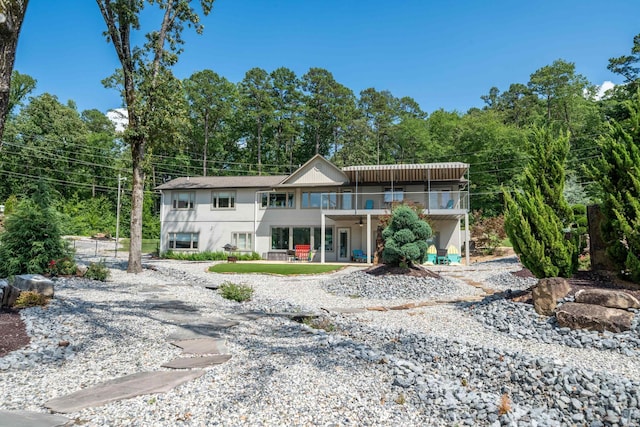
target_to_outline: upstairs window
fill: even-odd
[[[227,191],[225,192],[212,192],[212,209],[235,209],[235,205],[236,193],[233,191]]]
[[[293,192],[275,192],[271,193],[262,193],[262,200],[261,204],[262,208],[295,208],[295,200]]]
[[[193,209],[195,204],[195,192],[172,192],[172,209]]]
[[[387,203],[398,202],[402,202],[404,199],[404,193],[402,188],[395,188],[393,189],[389,188],[385,188],[384,195],[384,202]]]

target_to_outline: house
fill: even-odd
[[[469,197],[468,186],[469,164],[457,162],[422,164],[402,164],[337,167],[320,155],[316,155],[290,175],[268,176],[236,176],[184,177],[172,180],[157,187],[161,194],[161,251],[221,251],[226,245],[235,246],[238,251],[255,251],[265,259],[287,260],[298,245],[310,245],[314,260],[321,262],[350,262],[353,250],[362,250],[366,255],[365,261],[372,261],[380,216],[389,215],[392,202],[412,201],[422,205],[434,232],[430,243],[442,250],[452,245],[461,253],[463,244],[469,241],[468,226]]]

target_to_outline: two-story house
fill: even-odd
[[[290,175],[268,176],[226,176],[177,178],[157,187],[162,196],[160,219],[161,223],[160,251],[221,251],[225,245],[235,246],[239,251],[255,251],[265,259],[285,259],[299,245],[310,245],[316,262],[347,262],[351,260],[353,250],[362,250],[371,262],[376,242],[377,228],[381,216],[389,214],[393,202],[411,201],[421,205],[433,230],[431,241],[437,248],[444,249],[452,245],[460,251],[468,239],[468,218],[469,202],[468,181],[469,165],[461,162],[418,164],[369,165],[339,168],[321,156],[317,155]]]

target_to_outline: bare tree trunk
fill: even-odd
[[[209,112],[207,111],[204,116],[204,137],[203,160],[203,176],[207,176],[207,160],[208,140]]]
[[[257,135],[257,157],[258,176],[262,175],[262,170],[261,147],[262,131],[262,127],[259,122],[258,124]]]
[[[10,2],[0,1],[0,138],[2,137],[4,129],[4,125],[8,111],[10,100],[10,91],[11,77],[15,60],[16,49],[19,35],[26,11],[28,0],[15,0]]]
[[[133,167],[132,200],[130,224],[130,246],[127,273],[138,273],[142,272],[141,256],[142,256],[142,221],[144,189],[144,180],[145,180],[143,167],[144,153],[144,142],[143,137],[137,136],[130,141]]]

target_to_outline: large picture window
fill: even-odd
[[[270,193],[263,193],[261,206],[264,208],[295,208],[295,200],[293,192],[272,192]]]
[[[253,250],[252,242],[253,238],[253,234],[250,232],[233,232],[232,235],[232,245],[236,247],[238,251],[239,250]]]
[[[398,202],[402,202],[404,199],[404,193],[402,188],[395,188],[393,189],[389,188],[385,188],[384,197],[384,202],[387,203]]]
[[[195,202],[195,192],[172,192],[172,209],[193,209]]]
[[[236,193],[233,191],[227,191],[225,192],[212,192],[212,209],[234,209],[235,205]]]
[[[198,249],[199,233],[169,233],[169,249],[175,250],[178,249]]]
[[[324,208],[322,209],[335,208],[337,205],[337,193],[306,192],[303,192],[302,195],[301,207],[304,208]]]
[[[281,249],[285,250],[289,249],[289,227],[273,227],[271,230],[271,249]]]

